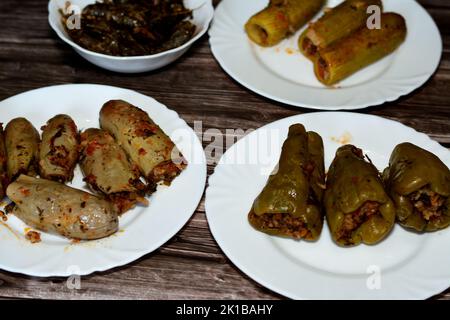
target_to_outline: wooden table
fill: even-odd
[[[75,53],[72,49],[57,38],[47,23],[47,0],[0,0],[0,100],[28,90],[51,85],[73,83],[97,83],[129,88],[153,97],[175,110],[191,125],[196,121],[203,121],[203,131],[209,128],[216,128],[224,132],[228,128],[256,128],[281,118],[312,111],[288,106],[268,100],[253,93],[233,81],[218,65],[211,54],[207,36],[203,37],[187,54],[175,63],[158,71],[141,75],[123,75],[105,71],[90,64]],[[116,299],[278,299],[282,297],[260,286],[239,271],[223,254],[210,234],[205,216],[203,199],[188,224],[172,239],[157,251],[123,267],[81,278],[81,290],[68,290],[65,279],[58,278],[42,279],[4,272],[0,272],[0,298],[99,299],[107,298]],[[423,87],[398,101],[360,111],[381,116],[399,121],[429,135],[446,147],[450,148],[450,2],[446,0],[420,0],[439,25],[444,41],[443,59],[438,71]],[[435,298],[450,299],[450,290]],[[208,166],[208,172],[212,174],[213,166]]]

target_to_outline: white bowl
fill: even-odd
[[[48,5],[49,17],[49,24],[61,39],[73,47],[77,53],[90,62],[102,68],[116,72],[127,73],[136,73],[150,71],[163,67],[171,63],[183,55],[190,47],[198,39],[207,31],[214,14],[214,9],[212,4],[212,0],[184,0],[185,6],[193,11],[193,18],[192,22],[196,25],[196,30],[194,36],[191,40],[179,47],[153,55],[123,57],[113,56],[102,54],[88,50],[80,46],[71,40],[65,29],[61,20],[60,9],[64,8],[68,0],[50,0]],[[86,6],[95,2],[95,0],[70,0],[70,3],[81,10]]]

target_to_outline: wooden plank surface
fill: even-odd
[[[50,85],[72,83],[97,83],[129,88],[153,97],[175,110],[191,125],[196,121],[202,121],[203,129],[216,128],[223,131],[228,128],[257,128],[268,123],[288,116],[312,111],[288,106],[265,99],[243,88],[222,71],[211,54],[207,37],[203,37],[188,53],[175,63],[158,71],[140,75],[122,75],[99,69],[81,58],[69,47],[60,41],[47,24],[47,0],[0,0],[0,100],[25,91]],[[81,278],[81,290],[68,290],[65,278],[42,279],[4,272],[0,272],[0,298],[98,299],[102,298],[125,299],[278,299],[282,297],[258,285],[233,266],[220,250],[209,232],[204,211],[204,199],[187,225],[172,239],[156,252],[146,256],[127,266]],[[421,0],[440,28],[444,43],[443,57],[437,73],[421,88],[396,102],[366,109],[358,112],[378,115],[399,121],[429,135],[446,147],[450,146],[450,0]],[[434,298],[441,299],[450,299],[450,290]],[[213,166],[208,166],[208,173],[212,174]]]

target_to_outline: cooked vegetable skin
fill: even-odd
[[[102,238],[110,235],[116,232],[118,228],[118,217],[112,205],[108,201],[103,200],[83,191],[71,188],[58,182],[21,175],[16,181],[10,184],[7,190],[7,196],[16,204],[12,213],[32,228],[47,232],[61,235],[68,238],[84,240],[90,240]]]
[[[140,174],[138,169],[130,164],[124,151],[115,141],[113,137],[107,132],[101,129],[89,128],[81,134],[81,149],[80,166],[86,181],[94,191],[100,192],[113,202],[119,212],[122,213],[134,207],[137,202],[146,203],[144,196],[146,187],[140,180]]]
[[[159,126],[152,121],[146,112],[122,100],[112,100],[104,104],[100,112],[100,123],[102,128],[112,134],[116,141],[125,151],[132,162],[136,164],[142,174],[149,183],[149,187],[150,191],[155,189],[157,183],[162,182],[169,184],[186,166],[185,160],[169,137],[163,132]]]
[[[252,16],[245,25],[245,29],[250,39],[259,45],[267,47],[275,45],[291,34],[294,33],[316,15],[324,4],[325,0],[271,0],[269,4],[266,8]]]
[[[436,156],[430,152],[410,143],[401,143],[394,149],[389,162],[389,167],[384,170],[383,177],[387,190],[394,202],[396,209],[397,219],[402,226],[421,232],[433,231],[445,228],[450,225],[450,172],[448,167]]]
[[[304,126],[299,123],[290,127],[287,140],[284,142],[277,172],[270,176],[266,185],[260,194],[256,199],[248,216],[250,224],[258,230],[270,234],[298,239],[315,240],[319,238],[323,225],[322,200],[325,181],[323,141],[317,133],[311,132],[306,132]]]
[[[40,150],[39,171],[42,178],[58,181],[64,183],[72,180],[73,176],[73,172],[78,159],[79,139],[77,127],[71,116],[61,114],[54,117],[48,121],[46,125],[42,127],[43,132]]]
[[[34,176],[37,174],[37,164],[39,156],[39,146],[40,138],[38,132],[29,121],[24,118],[15,118],[8,123],[5,129],[5,143],[7,155],[7,169],[9,182],[17,178],[20,174],[24,174]]]
[[[324,203],[328,225],[333,239],[336,243],[342,246],[353,246],[361,243],[374,244],[384,239],[394,226],[395,218],[395,211],[394,204],[385,191],[378,171],[373,164],[364,160],[363,151],[349,144],[339,148],[327,174],[327,186],[324,198]]]
[[[407,31],[405,21],[403,17],[394,13],[384,13],[381,17],[381,29],[369,29],[364,27],[346,38],[322,50],[317,51],[318,56],[314,64],[314,68],[317,79],[326,85],[333,85],[356,72],[388,55],[397,49],[405,40]]]
[[[73,17],[72,11],[62,17],[62,23],[71,39],[79,45],[89,50],[113,56],[138,56],[154,54],[178,47],[189,41],[195,33],[196,25],[185,19],[192,18],[192,11],[184,7],[183,0],[164,0],[160,1],[150,0],[103,0],[86,6],[81,13],[80,28],[69,28],[66,22]]]
[[[362,27],[366,26],[366,22],[369,17],[367,10],[368,7],[373,5],[377,6],[382,10],[382,4],[381,0],[348,0],[343,2],[339,5],[326,12],[320,19],[310,25],[302,34],[299,39],[299,46],[300,50],[304,55],[313,61],[316,57],[318,49],[323,49],[340,40],[348,36]]]
[[[4,198],[6,193],[6,189],[8,185],[7,163],[7,157],[5,143],[4,133],[2,124],[0,122],[0,199]]]

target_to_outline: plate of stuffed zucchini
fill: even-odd
[[[415,0],[257,0],[253,1],[223,0],[217,7],[213,23],[209,32],[212,52],[223,69],[240,84],[265,97],[294,106],[325,110],[359,109],[396,100],[418,88],[428,80],[438,67],[442,53],[442,40],[437,27],[427,12]]]
[[[213,235],[221,248],[234,264],[250,277],[262,285],[278,293],[294,299],[424,299],[440,293],[450,286],[450,258],[448,254],[450,239],[450,152],[427,136],[397,122],[376,116],[343,112],[322,113],[318,112],[286,118],[267,125],[251,133],[239,141],[224,154],[209,181],[205,205],[208,222]]]
[[[48,87],[23,93],[0,102],[3,125],[0,129],[0,191],[3,198],[0,227],[0,269],[35,276],[55,276],[84,275],[127,264],[157,249],[179,231],[193,214],[202,196],[206,179],[206,162],[202,147],[193,130],[173,111],[151,98],[130,90],[100,85],[79,84]]]

